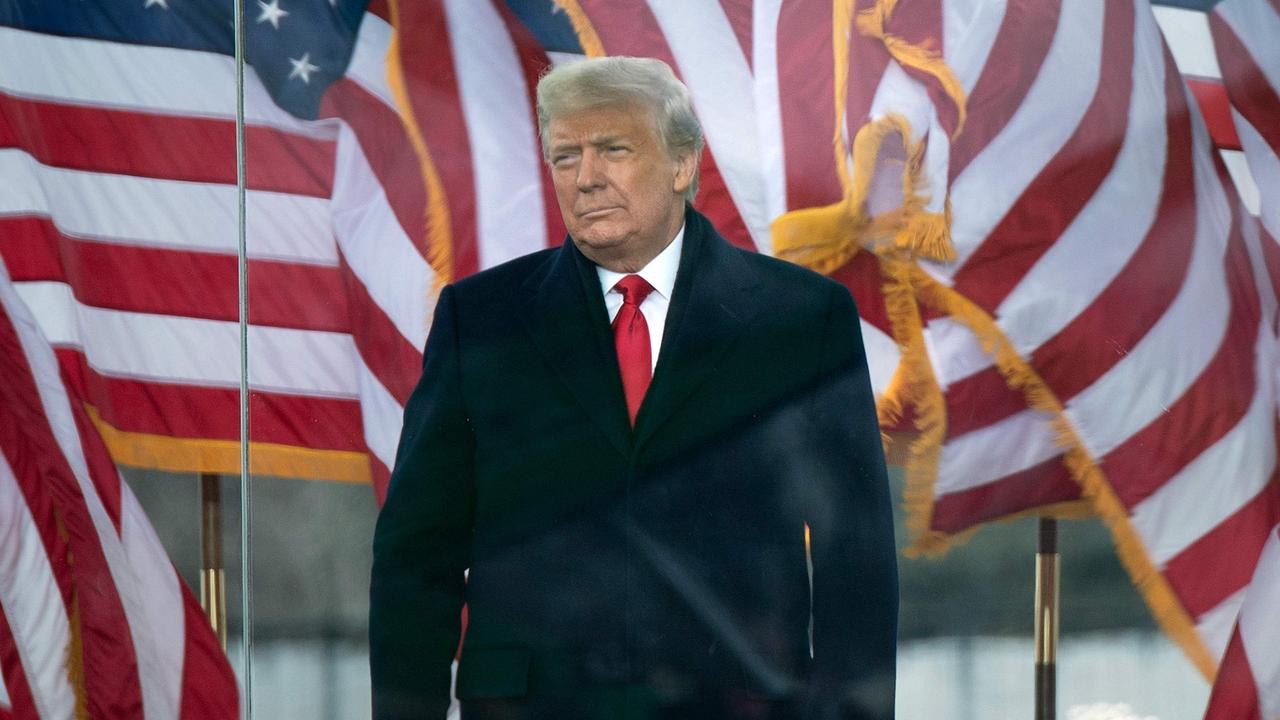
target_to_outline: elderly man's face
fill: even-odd
[[[636,106],[615,106],[590,109],[551,120],[547,128],[550,166],[558,203],[568,231],[583,254],[601,266],[620,272],[636,272],[666,247],[683,222],[683,194],[692,180],[694,166],[693,157],[671,159],[659,137],[649,112]]]

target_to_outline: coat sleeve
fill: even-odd
[[[474,499],[474,439],[462,399],[458,335],[453,287],[443,289],[425,350],[422,376],[406,406],[404,424],[386,500],[377,521],[374,538],[370,602],[370,657],[374,719],[383,720],[406,718],[444,720],[450,702],[451,664],[459,642],[460,615],[464,600],[465,572],[470,562]]]
[[[896,556],[893,521],[882,443],[855,304],[846,289],[834,287],[827,317],[812,416],[816,459],[809,517],[813,571],[812,582],[813,659],[809,718],[889,720],[893,717],[898,598]]]

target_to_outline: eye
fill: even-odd
[[[619,155],[624,153],[629,149],[623,145],[614,145],[610,145],[606,147],[606,152],[612,155]]]
[[[553,167],[561,168],[570,166],[577,160],[577,155],[572,153],[561,153],[552,156],[551,163]]]

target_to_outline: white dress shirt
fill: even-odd
[[[640,305],[640,310],[644,316],[649,330],[651,357],[651,370],[656,368],[667,315],[679,265],[684,229],[683,224],[671,243],[643,268],[634,274],[639,275],[654,288]],[[610,322],[615,318],[623,303],[623,295],[614,289],[614,285],[629,273],[617,273],[597,265],[597,272],[601,285]]]

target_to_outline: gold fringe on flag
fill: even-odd
[[[602,42],[589,18],[577,0],[554,0],[554,4],[567,14],[579,42],[585,54],[589,57],[594,58],[607,56]]]
[[[924,342],[920,308],[924,306],[958,320],[973,332],[1009,387],[1022,394],[1028,407],[1049,415],[1064,456],[1064,465],[1083,491],[1081,500],[1055,504],[1009,517],[1031,514],[1073,518],[1100,514],[1114,538],[1120,558],[1163,630],[1181,646],[1196,667],[1209,679],[1216,672],[1214,659],[1195,630],[1195,623],[1149,555],[1124,506],[1071,423],[1055,393],[1020,354],[987,312],[949,287],[942,286],[918,265],[920,258],[947,261],[956,258],[949,234],[950,205],[941,214],[924,211],[928,200],[921,170],[922,143],[914,142],[909,122],[892,114],[865,124],[855,135],[851,162],[845,139],[850,24],[854,0],[833,0],[833,43],[836,120],[834,145],[843,198],[831,206],[793,210],[773,223],[774,246],[778,255],[827,274],[841,266],[863,248],[875,254],[881,267],[884,300],[893,335],[902,352],[901,361],[877,409],[882,427],[897,424],[907,406],[914,408],[916,431],[905,458],[907,525],[914,539],[908,554],[937,554],[972,535],[976,529],[953,535],[931,529],[939,458],[947,427],[945,398],[931,365]],[[954,74],[936,52],[887,33],[885,27],[898,1],[879,0],[856,16],[856,26],[863,35],[881,40],[895,61],[933,76],[958,108],[958,133],[966,118],[965,95]],[[896,133],[901,139],[905,155],[902,177],[903,203],[897,208],[870,218],[864,206],[887,139]]]
[[[73,590],[69,612],[70,637],[67,650],[67,674],[75,699],[73,715],[76,720],[89,720],[90,716],[88,708],[83,657],[83,635],[78,591]]]
[[[425,230],[427,237],[427,260],[435,276],[433,289],[437,290],[453,280],[453,249],[450,213],[443,185],[414,113],[405,78],[400,52],[402,30],[398,0],[388,0],[393,32],[387,53],[387,79],[402,123],[418,158],[427,199]],[[429,322],[429,318],[424,318],[423,323]]]
[[[918,258],[947,261],[956,257],[949,235],[950,206],[940,214],[925,210],[930,198],[922,169],[924,143],[916,141],[909,122],[902,115],[888,114],[863,125],[854,136],[851,154],[845,141],[851,27],[854,20],[854,0],[834,0],[832,29],[835,126],[833,145],[843,196],[839,202],[825,207],[796,209],[781,216],[772,224],[773,245],[777,255],[827,275],[848,262],[862,248],[876,254],[884,280],[883,293],[893,335],[902,352],[902,359],[888,390],[877,405],[882,427],[895,424],[908,404],[914,408],[917,434],[910,443],[905,461],[908,526],[915,537],[927,537],[939,456],[946,431],[945,401],[926,352],[913,272]],[[872,218],[865,206],[877,172],[884,164],[886,141],[896,135],[902,146],[901,205]],[[859,16],[859,29],[865,34],[886,41],[882,23],[892,13],[894,2],[878,3],[870,20]],[[895,57],[908,57],[905,47],[889,48]],[[963,114],[963,93],[952,94]],[[923,50],[909,57],[928,59]],[[939,59],[929,61],[946,69]]]
[[[120,430],[106,421],[96,407],[85,403],[86,411],[103,440],[113,461],[122,465],[172,472],[215,473],[237,475],[240,471],[240,441],[199,438],[181,438]],[[250,473],[255,474],[294,478],[368,484],[371,480],[370,459],[365,452],[316,449],[254,441],[249,443]]]
[[[845,142],[849,63],[850,52],[849,45],[849,33],[851,28],[854,0],[834,0],[832,14],[833,80],[835,119],[833,144],[836,157],[836,166],[842,188],[848,193],[853,184],[847,162],[848,152]]]
[[[1216,671],[1216,661],[1196,631],[1194,622],[1164,576],[1151,560],[1146,548],[1130,520],[1128,512],[1067,416],[1063,404],[1044,380],[1020,355],[989,314],[959,293],[938,283],[917,267],[913,272],[921,301],[959,321],[971,330],[994,362],[1010,388],[1021,392],[1029,407],[1051,416],[1058,444],[1065,449],[1064,463],[1073,479],[1080,484],[1084,501],[1104,521],[1111,533],[1120,559],[1164,632],[1180,645],[1191,661],[1206,678],[1211,680]]]
[[[848,262],[862,246],[871,248],[886,241],[919,257],[945,261],[955,258],[949,235],[949,210],[933,214],[924,209],[929,199],[921,167],[924,148],[922,142],[915,142],[909,122],[901,115],[889,114],[863,125],[854,136],[852,163],[845,139],[851,26],[854,14],[854,0],[833,0],[832,32],[835,123],[833,142],[837,171],[844,192],[840,202],[824,207],[799,209],[783,214],[771,225],[775,252],[780,256],[826,274]],[[896,5],[895,0],[880,0],[874,7],[858,15],[858,28],[864,34],[881,40],[895,58],[901,56],[938,78],[964,117],[964,95],[952,72],[939,57],[884,33],[883,26]],[[899,208],[872,220],[864,208],[887,137],[896,134],[901,140],[905,156],[902,175],[903,203]]]
[[[1073,478],[1080,483],[1084,495],[1109,529],[1121,560],[1135,586],[1143,597],[1162,630],[1180,646],[1193,664],[1208,681],[1212,682],[1217,672],[1217,662],[1197,632],[1193,620],[1165,577],[1153,563],[1144,544],[1131,524],[1127,510],[1116,495],[1105,475],[1083,446],[1067,418],[1059,414],[1054,423],[1060,443],[1066,446],[1065,463]]]
[[[824,207],[799,209],[783,214],[772,223],[773,246],[778,256],[827,274],[846,264],[862,247],[875,251],[887,246],[906,252],[911,256],[946,261],[955,257],[949,234],[949,209],[941,214],[924,210],[929,198],[924,192],[925,183],[921,167],[924,149],[923,142],[913,142],[910,124],[901,115],[889,114],[863,126],[854,138],[852,172],[842,175],[848,179],[843,200]],[[864,206],[883,155],[886,140],[895,135],[901,139],[905,152],[901,181],[903,201],[899,207],[871,218]],[[838,157],[838,167],[847,166],[848,158]]]
[[[905,406],[910,405],[915,409],[915,424],[918,434],[910,443],[904,467],[905,480],[904,503],[907,510],[907,524],[910,535],[917,538],[928,536],[934,487],[942,444],[946,434],[947,422],[944,397],[936,378],[924,343],[922,322],[912,278],[913,263],[906,252],[894,249],[880,255],[881,270],[885,279],[883,289],[886,308],[894,336],[901,348],[901,361],[892,386],[881,405],[886,408],[886,414],[896,421]]]
[[[69,546],[69,535],[63,513],[55,507],[53,511],[58,535],[64,544],[68,544],[66,559],[68,567],[71,571],[71,595],[68,613],[69,637],[65,665],[66,675],[74,696],[74,704],[73,717],[77,720],[88,720],[89,716],[85,680],[83,630],[79,602],[79,594],[76,586],[75,557]]]
[[[915,45],[886,32],[885,27],[897,4],[897,0],[877,0],[873,6],[858,13],[856,24],[862,35],[880,40],[894,59],[901,65],[921,71],[935,78],[957,109],[957,125],[952,134],[953,138],[961,132],[966,119],[966,101],[964,89],[955,74],[938,53],[925,45]],[[839,27],[849,27],[845,24]]]

